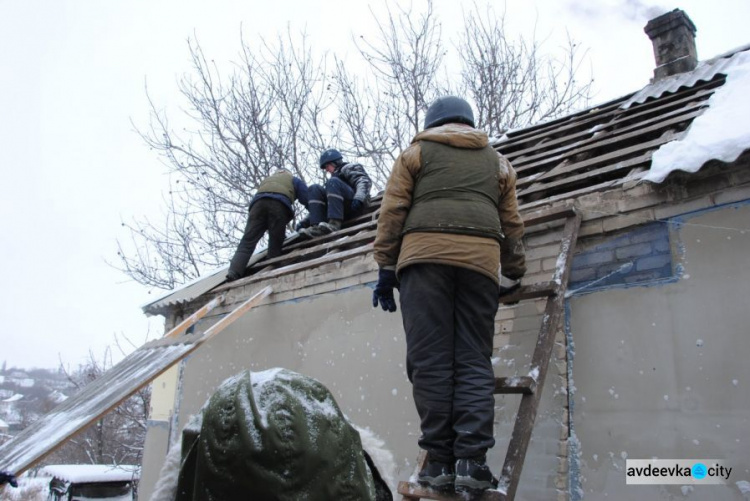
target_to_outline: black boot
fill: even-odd
[[[418,483],[436,490],[449,490],[453,485],[455,480],[454,467],[452,462],[445,462],[432,459],[429,454],[422,469],[418,474]]]
[[[457,459],[455,466],[455,488],[456,492],[463,492],[473,494],[478,494],[485,490],[498,487],[498,479],[493,476],[489,468],[486,464],[485,458],[478,458],[476,459]]]
[[[340,229],[342,224],[341,220],[332,219],[327,222],[322,222],[318,224],[305,229],[300,230],[299,233],[309,238],[313,238],[329,234]]]

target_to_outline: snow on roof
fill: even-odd
[[[0,428],[8,428],[9,426],[6,422],[1,419],[0,420]]]
[[[750,51],[735,53],[723,67],[722,72],[726,74],[726,83],[715,91],[709,100],[708,110],[693,121],[684,138],[664,144],[653,155],[650,170],[646,172],[642,179],[660,184],[672,171],[679,170],[695,173],[709,160],[719,160],[725,162],[734,162],[744,150],[750,149],[750,92]]]
[[[128,481],[139,478],[140,468],[135,465],[120,465],[116,466],[108,465],[47,465],[42,470],[43,474],[51,476],[67,482],[76,483],[109,482],[115,482]]]

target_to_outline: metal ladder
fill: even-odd
[[[581,217],[572,206],[536,214],[524,219],[525,226],[529,227],[565,219],[557,265],[552,281],[523,286],[513,293],[500,298],[501,304],[513,304],[521,301],[547,297],[547,302],[531,365],[532,371],[538,371],[537,376],[507,377],[495,377],[495,394],[522,394],[521,401],[502,471],[498,490],[488,490],[478,497],[478,501],[512,501],[516,495],[525,458],[536,418],[541,395],[554,345],[555,333],[564,310],[564,303],[574,250],[581,221]],[[401,481],[398,486],[398,493],[402,495],[402,501],[427,499],[450,501],[467,499],[451,492],[439,492],[415,483]],[[427,454],[420,450],[416,470],[421,470]]]

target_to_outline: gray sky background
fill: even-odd
[[[314,49],[355,57],[350,35],[372,34],[374,24],[367,5],[380,12],[384,2],[277,0],[273,2],[222,0],[211,1],[183,0],[0,0],[0,277],[1,359],[16,367],[57,367],[59,358],[72,367],[84,361],[90,349],[99,357],[120,333],[139,345],[162,334],[162,317],[146,320],[139,307],[162,293],[158,290],[150,292],[105,263],[117,261],[115,239],[127,237],[119,222],[146,215],[159,219],[166,169],[135,133],[130,120],[142,126],[147,123],[148,109],[144,89],[146,81],[154,101],[176,114],[179,104],[176,81],[189,67],[186,39],[196,33],[209,59],[232,60],[239,51],[240,23],[247,40],[273,36],[290,26],[293,31],[307,30]],[[684,9],[697,26],[698,55],[703,60],[749,42],[750,0],[687,0],[676,2],[641,0],[507,0],[506,26],[517,34],[535,32],[550,51],[563,42],[567,32],[588,50],[587,60],[595,79],[595,104],[629,93],[648,83],[654,65],[651,44],[642,29],[649,18],[677,7]],[[452,0],[435,0],[434,7],[442,22],[444,40],[449,41],[461,29],[461,6],[469,3]],[[413,0],[414,9],[423,8],[426,0]]]

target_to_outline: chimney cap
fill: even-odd
[[[648,21],[644,29],[645,33],[652,39],[664,33],[678,28],[682,25],[689,29],[694,35],[697,30],[696,26],[684,11],[680,9],[675,9]]]

